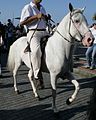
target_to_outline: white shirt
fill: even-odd
[[[44,8],[41,4],[40,11],[36,8],[35,4],[31,2],[30,2],[30,4],[25,5],[25,7],[22,9],[22,12],[21,12],[21,19],[20,19],[20,22],[21,22],[27,19],[28,17],[33,16],[39,14],[39,13],[43,13],[44,15],[46,15],[46,12]],[[25,26],[29,29],[36,29],[37,28],[37,25],[38,25],[38,29],[46,29],[46,21],[43,19],[40,20],[40,22],[39,21],[37,22],[37,21],[31,23],[32,23]],[[39,24],[39,25],[38,24]]]
[[[95,30],[93,26],[92,28],[90,28],[91,31],[95,39],[94,40],[95,45],[96,43],[96,28]]]

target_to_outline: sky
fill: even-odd
[[[92,20],[92,16],[93,16],[95,12],[96,14],[96,4],[95,0],[94,1],[92,0],[42,0],[42,4],[45,8],[47,13],[50,14],[51,14],[52,18],[55,22],[56,23],[60,22],[63,18],[69,11],[69,3],[71,3],[72,4],[74,8],[82,8],[86,7],[85,12],[84,10],[84,14],[87,20],[89,25],[91,25],[94,21]],[[20,17],[22,9],[25,5],[31,2],[31,0],[0,0],[0,21],[4,24],[6,24],[8,19],[9,19],[10,17],[11,21],[12,19],[15,25],[19,24],[19,20],[13,18]]]

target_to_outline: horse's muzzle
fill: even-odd
[[[91,32],[87,32],[83,39],[82,40],[83,45],[87,47],[89,47],[93,45],[94,39],[94,38]]]

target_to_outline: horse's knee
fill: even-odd
[[[76,80],[72,80],[72,83],[75,85],[76,89],[80,90],[78,89],[80,89],[80,85],[79,84]]]
[[[53,83],[51,83],[52,90],[55,91],[56,89],[56,85]]]

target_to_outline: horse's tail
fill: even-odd
[[[13,43],[10,47],[8,56],[7,65],[9,71],[13,71],[13,70],[15,66],[15,51],[14,47],[15,48]]]

